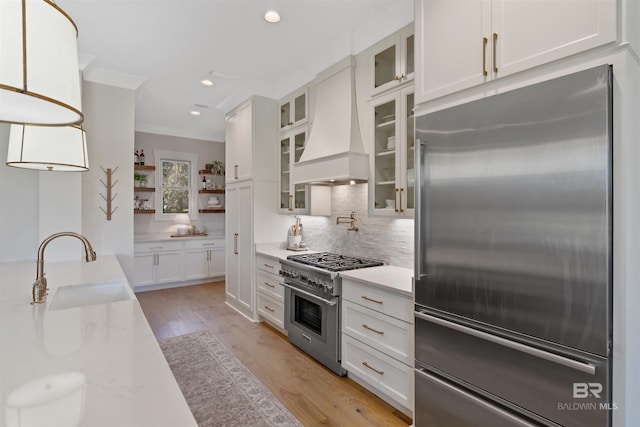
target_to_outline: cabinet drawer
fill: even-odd
[[[138,243],[134,244],[134,253],[156,252],[163,251],[183,250],[183,242],[179,241],[160,241],[158,242],[154,242]]]
[[[411,409],[413,382],[413,368],[398,361],[344,334],[342,334],[342,366],[348,371],[350,375],[354,374],[374,388],[374,392],[384,398],[390,398],[393,403],[399,404],[406,408]]]
[[[346,279],[343,279],[342,286],[342,298],[371,309],[407,322],[413,324],[413,303],[411,299],[382,289]]]
[[[273,258],[261,255],[256,255],[256,267],[261,270],[277,275],[279,272],[280,266],[278,258]]]
[[[278,301],[284,301],[284,287],[278,283],[280,283],[280,276],[278,276],[271,274],[258,270],[257,273],[257,286],[258,290],[268,295],[274,299]]]
[[[224,249],[225,245],[225,239],[205,239],[201,240],[199,239],[197,240],[184,240],[185,248],[186,249]]]
[[[406,364],[411,365],[414,359],[412,342],[413,338],[413,325],[389,316],[383,315],[349,301],[343,301],[342,332],[347,334]]]
[[[261,292],[258,292],[258,303],[257,310],[260,315],[267,321],[282,330],[284,330],[284,302],[279,302],[273,299]]]

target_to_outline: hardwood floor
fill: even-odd
[[[254,374],[296,417],[305,426],[406,426],[412,423],[410,419],[347,377],[339,377],[288,342],[286,337],[264,323],[253,323],[225,305],[224,281],[201,285],[138,293],[137,297],[155,335],[158,340],[202,330],[209,330],[221,339]]]

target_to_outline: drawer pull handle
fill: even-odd
[[[383,304],[383,301],[376,300],[371,298],[364,295],[361,298],[368,301],[373,302],[377,304]]]
[[[362,327],[366,329],[381,335],[384,335],[384,331],[380,331],[372,328],[365,324],[363,324]]]
[[[366,362],[362,362],[362,366],[363,365],[373,371],[380,375],[383,375],[384,373],[384,371],[376,369],[371,366]]]
[[[269,311],[273,313],[274,311],[275,313],[275,310],[271,308],[270,307],[265,305],[264,308]]]
[[[275,288],[275,286],[267,282],[264,282],[265,285],[272,288]]]
[[[215,246],[215,243],[204,243],[203,246]]]
[[[266,264],[263,264],[265,267],[273,269],[274,267],[275,266],[271,265],[264,263]]]
[[[498,73],[497,60],[497,45],[498,35],[497,33],[493,33],[493,69],[494,73]]]

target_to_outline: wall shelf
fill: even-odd
[[[198,191],[200,192],[198,193],[205,194],[203,193],[212,194],[224,194],[225,192],[225,190],[218,190],[206,189],[202,189]]]
[[[204,170],[199,170],[198,173],[202,175],[209,175],[224,176],[224,173],[216,172],[211,170],[203,169]]]
[[[199,213],[225,213],[225,209],[223,208],[220,208],[216,209],[199,209]]]
[[[135,165],[134,163],[134,170],[150,171],[154,171],[156,169],[155,166],[151,165]]]
[[[134,214],[155,214],[155,209],[145,210],[147,209],[134,209]]]
[[[155,188],[153,187],[134,187],[134,192],[155,192]]]

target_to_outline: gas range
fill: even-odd
[[[368,258],[345,255],[338,254],[327,252],[314,253],[288,256],[287,259],[322,269],[332,272],[336,272],[375,266],[383,265],[383,262],[378,260]]]
[[[368,258],[349,256],[326,252],[289,255],[286,260],[280,259],[280,275],[284,280],[280,283],[285,289],[284,321],[289,341],[307,353],[339,375],[345,375],[346,371],[341,366],[340,332],[341,328],[341,279],[339,272],[349,270],[384,265],[382,261]]]
[[[314,253],[288,256],[286,261],[282,260],[280,274],[287,284],[309,291],[319,296],[339,296],[341,292],[341,284],[338,273],[342,271],[384,265],[382,261],[368,258],[344,255],[327,252]]]

